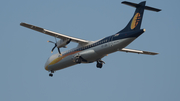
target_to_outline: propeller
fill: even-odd
[[[65,44],[69,44],[71,41],[71,39],[68,39],[67,43]]]
[[[61,51],[60,53],[60,48],[58,48],[59,47],[63,47],[66,48],[66,45],[70,43],[71,39],[67,39],[64,41],[65,40],[61,40],[63,41],[59,40],[60,42],[60,46],[59,46],[57,47],[57,45],[57,41],[55,36],[55,38],[56,42],[50,41],[46,41],[54,44],[56,45],[52,48],[51,53],[53,53],[53,52],[56,47],[58,50],[59,53],[62,57]]]
[[[57,46],[57,41],[55,37],[56,43],[52,41],[46,41],[54,44],[56,45],[52,48],[51,52],[52,54],[54,50]],[[62,55],[59,48],[57,48],[60,55],[62,56]]]

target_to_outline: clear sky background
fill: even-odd
[[[56,72],[52,78],[48,76],[50,74],[44,69],[44,65],[48,57],[52,55],[51,50],[54,45],[46,42],[49,40],[54,41],[53,37],[25,28],[19,25],[21,22],[25,22],[67,35],[88,40],[94,41],[107,36],[114,34],[126,26],[133,14],[135,9],[129,6],[121,4],[122,0],[42,0],[2,0],[0,4],[0,31],[1,29],[0,44],[1,49],[0,56],[1,65],[0,82],[0,101],[180,101],[180,52],[179,44],[180,30],[180,21],[179,23],[180,13],[179,0],[147,0],[146,5],[163,9],[159,12],[145,11],[142,24],[142,28],[146,28],[146,32],[133,42],[127,48],[135,49],[158,52],[160,54],[156,56],[151,56],[120,52],[113,53],[101,59],[106,62],[102,69],[96,68],[96,63],[76,65]],[[67,49],[60,49],[64,51],[71,48],[76,47],[77,43],[70,43]],[[142,0],[131,0],[131,2],[139,3]],[[57,53],[56,49],[53,54]]]

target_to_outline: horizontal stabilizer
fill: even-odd
[[[157,55],[159,53],[145,51],[136,50],[123,48],[124,49],[118,50],[120,51],[134,53],[142,54],[151,55]]]
[[[123,1],[122,4],[127,4],[125,5],[131,6],[136,8],[142,5],[138,4],[126,1]],[[162,10],[160,9],[158,9],[153,7],[145,6],[145,10],[155,11],[158,12]]]

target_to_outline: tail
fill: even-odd
[[[159,9],[147,6],[145,6],[146,2],[146,1],[141,2],[138,4],[125,1],[123,1],[122,4],[125,4],[136,8],[135,12],[132,18],[129,22],[125,28],[118,32],[118,33],[130,31],[135,30],[139,30],[141,26],[143,16],[144,10],[156,11],[157,12],[162,11]]]

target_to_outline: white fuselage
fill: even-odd
[[[62,56],[59,54],[58,53],[51,56],[47,61],[45,65],[45,69],[48,71],[54,71],[69,67],[70,66],[78,64],[74,62],[73,59],[75,56],[79,55],[84,59],[87,61],[82,63],[91,63],[95,61],[97,61],[102,58],[108,54],[115,52],[119,50],[120,50],[125,47],[132,42],[135,38],[126,38],[124,39],[114,40],[107,42],[102,43],[99,41],[100,42],[95,42],[87,45],[75,48],[62,53]],[[74,50],[82,49],[85,48],[85,50],[79,51],[74,52]],[[97,45],[94,47],[90,47],[94,45]]]

